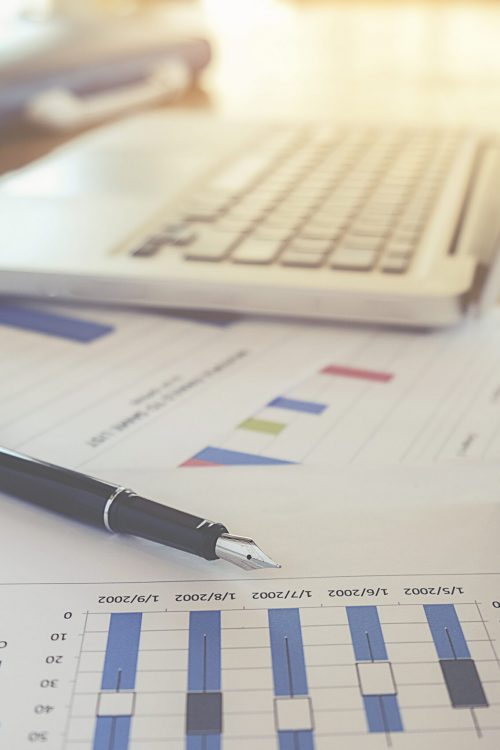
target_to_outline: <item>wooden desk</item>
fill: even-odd
[[[324,3],[271,0],[200,0],[196,2],[170,3],[152,11],[158,14],[158,23],[204,24],[214,46],[214,62],[204,79],[205,97],[196,91],[177,106],[185,107],[209,107],[218,113],[234,117],[315,117],[454,124],[500,128],[500,5],[495,2],[391,3],[345,1]],[[64,141],[66,137],[32,131],[27,128],[14,128],[0,135],[0,172],[28,162]]]

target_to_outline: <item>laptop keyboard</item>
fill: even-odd
[[[402,131],[396,134],[351,132],[329,136],[322,131],[308,133],[279,133],[262,140],[253,150],[221,168],[181,207],[176,216],[132,248],[131,254],[137,257],[152,257],[169,246],[178,248],[186,261],[259,265],[277,265],[307,269],[328,268],[341,271],[371,272],[375,270],[391,274],[402,274],[408,270],[450,168],[462,144],[462,136],[442,132]]]

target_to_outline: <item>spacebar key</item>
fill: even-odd
[[[242,242],[231,256],[232,262],[247,264],[271,264],[277,256],[283,241],[267,240],[250,237]]]
[[[240,233],[233,233],[214,231],[208,228],[201,231],[196,231],[196,239],[190,246],[185,249],[183,256],[185,260],[210,261],[219,261],[223,260],[237,243],[240,238]]]

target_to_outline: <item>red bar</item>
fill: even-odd
[[[329,375],[333,375],[361,379],[376,382],[389,382],[394,378],[394,374],[360,369],[338,365],[331,365],[322,369],[321,373]]]
[[[202,460],[194,458],[193,457],[180,465],[182,467],[216,467],[220,465],[209,461]]]

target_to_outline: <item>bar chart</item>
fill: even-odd
[[[467,708],[472,712],[479,707],[485,708],[489,705],[480,679],[475,661],[473,660],[454,606],[450,604],[425,605],[425,611],[449,696],[451,704],[454,708]]]
[[[187,750],[219,750],[221,746],[222,720],[221,661],[221,613],[217,611],[203,611],[201,612],[191,612],[189,616],[188,679],[186,711],[186,722]]]
[[[357,674],[369,731],[387,733],[404,731],[397,697],[397,689],[391,664],[389,660],[377,608],[373,606],[347,607],[347,614],[356,662]]]
[[[128,747],[131,721],[134,713],[135,692],[134,694],[142,615],[138,613],[116,613],[111,615],[110,620],[101,687],[101,691],[98,696],[96,726],[93,750],[108,750],[111,746]]]
[[[181,465],[188,468],[201,467],[292,464],[305,462],[316,445],[339,419],[341,409],[350,401],[354,403],[368,391],[386,386],[395,378],[394,373],[385,371],[351,366],[343,364],[328,364],[312,374],[310,378],[296,385],[292,391],[272,399],[258,412],[240,423],[221,445],[206,447]],[[338,390],[338,381],[343,381],[347,388]]]
[[[344,748],[373,747],[427,748],[434,738],[452,748],[495,747],[500,738],[500,662],[484,604],[474,600],[428,603],[424,600],[388,602],[384,595],[373,604],[352,602],[354,589],[347,590],[348,603],[329,596],[318,603],[314,588],[317,584],[310,582],[312,601],[277,603],[265,588],[243,606],[236,595],[225,604],[222,592],[212,605],[198,605],[162,611],[87,613],[65,747],[75,750],[144,750],[148,748],[183,748],[187,750],[213,750],[258,748],[284,750],[325,750],[338,745]]]
[[[312,706],[309,694],[301,626],[299,609],[270,609],[268,613],[275,702],[275,722],[280,750],[312,750],[314,746]]]
[[[494,459],[500,455],[498,315],[484,321],[476,332],[472,324],[454,332],[426,334],[336,328],[314,329],[295,323],[262,323],[249,319],[203,322],[153,313],[133,313],[119,309],[6,306],[0,307],[0,340],[4,355],[0,386],[0,428],[4,445],[97,475],[111,466],[130,466],[145,445],[150,468],[239,466],[308,465],[339,467],[352,464],[445,462],[450,459]],[[70,428],[75,441],[66,440]]]

